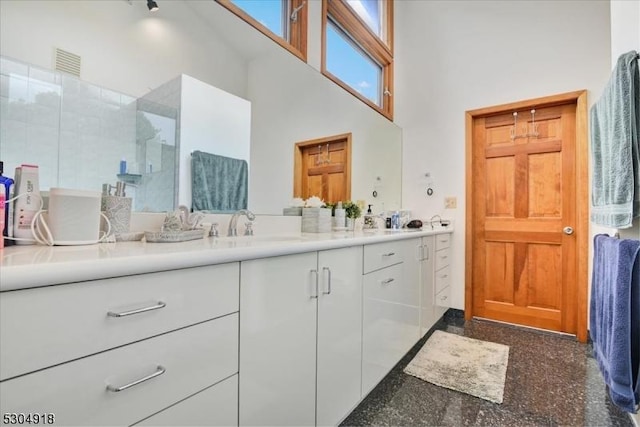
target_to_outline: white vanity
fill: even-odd
[[[449,259],[437,260],[446,253],[451,229],[421,231],[213,238],[174,244],[119,243],[77,247],[10,247],[2,251],[0,300],[0,413],[53,415],[57,425],[338,425],[446,310],[440,296],[447,295]]]

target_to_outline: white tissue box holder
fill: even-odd
[[[302,208],[302,232],[313,233],[330,233],[332,228],[332,219],[331,214],[332,210],[329,208]]]

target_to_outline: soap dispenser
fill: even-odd
[[[120,240],[121,235],[129,232],[132,206],[132,199],[126,196],[126,183],[122,182],[117,182],[115,187],[109,184],[103,184],[102,205],[102,210],[109,221],[111,226],[111,231],[115,236],[116,240]],[[111,190],[115,188],[115,194],[111,196]],[[103,230],[107,229],[106,225]]]
[[[377,221],[376,216],[373,215],[371,207],[374,205],[370,204],[369,203],[367,212],[364,217],[363,229],[376,229],[377,227]]]

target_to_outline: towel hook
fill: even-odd
[[[535,115],[536,111],[537,110],[533,109],[531,111],[532,120],[532,124],[533,132],[527,136],[532,136],[536,138],[537,138],[539,134],[538,131],[538,127],[535,121]]]
[[[516,132],[517,134],[517,118],[518,114],[517,112],[513,112],[514,122],[513,126],[510,130],[510,136],[512,141],[514,141],[517,137]]]

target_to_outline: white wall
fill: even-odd
[[[400,208],[402,133],[401,129],[313,69],[285,51],[281,50],[252,61],[249,66],[249,98],[252,103],[251,185],[249,191],[249,207],[260,206],[260,212],[281,213],[283,208],[288,206],[293,196],[293,170],[294,146],[296,142],[352,132],[352,200],[364,200],[368,204],[373,204],[373,212],[377,213],[382,209]],[[375,187],[375,176],[382,176],[382,187]],[[375,188],[379,194],[375,200],[371,194]]]
[[[582,89],[588,89],[590,102],[597,99],[610,74],[610,30],[609,1],[439,1],[396,1],[395,67],[396,121],[403,129],[403,205],[425,216],[437,214],[454,219],[456,228],[452,249],[454,258],[452,302],[456,308],[464,309],[465,163],[465,111],[477,108]],[[425,195],[424,172],[431,172],[435,193],[430,199]],[[444,196],[457,196],[457,210],[444,210]]]
[[[48,69],[53,67],[53,54],[55,46],[82,56],[82,80],[137,97],[181,74],[185,73],[239,96],[246,95],[247,67],[246,61],[221,40],[213,27],[205,23],[198,14],[181,2],[163,1],[160,10],[152,14],[148,10],[144,1],[134,0],[130,6],[126,0],[74,1],[0,1],[0,54]]]
[[[250,161],[251,107],[250,102],[193,78],[189,76],[182,75],[182,91],[180,111],[180,129],[179,204],[191,207],[191,152],[197,150],[237,159]]]

